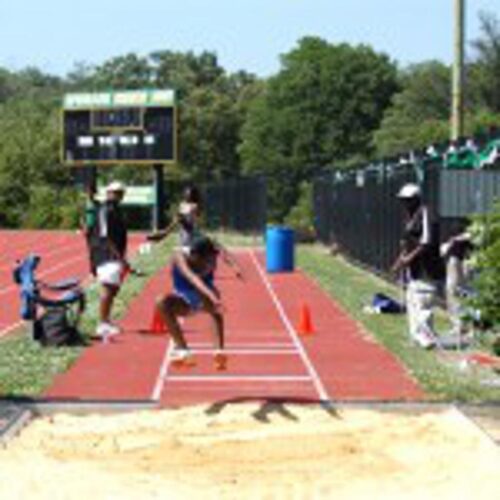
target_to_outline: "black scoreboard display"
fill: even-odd
[[[174,163],[177,158],[177,117],[174,92],[170,90],[137,90],[94,93],[82,93],[66,94],[64,101],[62,126],[63,130],[62,159],[65,164],[76,166],[89,165],[101,165],[122,163],[149,164]]]

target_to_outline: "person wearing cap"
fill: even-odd
[[[403,186],[397,195],[403,206],[405,213],[405,220],[401,245],[401,251],[392,268],[395,273],[403,273],[404,280],[407,284],[406,298],[410,337],[417,344],[424,348],[433,348],[436,343],[436,336],[433,326],[433,308],[436,290],[436,281],[442,278],[441,264],[427,206],[423,203],[421,190],[418,185],[410,183]]]
[[[97,337],[105,338],[120,333],[119,328],[111,323],[111,316],[114,300],[120,289],[122,281],[127,269],[126,255],[127,247],[127,228],[119,205],[123,198],[126,190],[125,186],[120,181],[113,181],[106,188],[106,201],[99,206],[97,221],[93,228],[93,242],[90,258],[98,281],[102,288],[99,310],[99,322],[96,332]]]

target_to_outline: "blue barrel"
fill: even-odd
[[[294,231],[288,227],[276,226],[269,226],[266,231],[266,268],[268,273],[291,272],[294,270]]]

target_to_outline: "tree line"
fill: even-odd
[[[79,205],[70,170],[60,164],[60,108],[65,92],[154,87],[175,89],[179,98],[180,120],[180,162],[167,173],[174,181],[204,183],[250,174],[265,175],[268,179],[270,218],[274,220],[297,216],[305,206],[303,196],[310,196],[309,182],[316,173],[329,168],[345,168],[445,140],[449,137],[451,67],[441,61],[428,61],[402,68],[388,56],[366,45],[335,44],[317,37],[305,37],[281,57],[281,68],[269,78],[260,78],[246,71],[231,73],[221,66],[215,53],[208,51],[199,53],[162,50],[143,56],[133,53],[117,56],[97,65],[78,64],[64,77],[49,74],[38,68],[26,68],[17,72],[0,67],[0,226],[5,227],[72,227],[77,223]],[[468,134],[500,123],[500,27],[494,14],[481,14],[481,36],[472,43],[467,68],[466,121]],[[147,169],[118,168],[112,171],[128,182],[142,182],[150,179]]]

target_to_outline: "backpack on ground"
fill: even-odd
[[[68,317],[68,310],[64,307],[52,308],[45,311],[39,318],[34,321],[33,336],[34,340],[38,341],[42,346],[51,347],[68,346],[81,345],[83,342],[82,336],[73,322]]]

